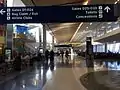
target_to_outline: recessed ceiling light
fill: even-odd
[[[118,22],[115,22],[115,24],[118,24]]]
[[[117,4],[118,2],[117,1],[113,4]]]
[[[113,22],[108,22],[108,24],[111,24]]]
[[[89,28],[87,27],[86,27],[87,29]]]
[[[105,26],[102,26],[102,28],[105,28]]]
[[[85,5],[86,5],[90,2],[88,0],[87,1],[82,4]]]
[[[92,23],[89,24],[92,25]]]
[[[111,26],[108,26],[108,28],[111,28]]]

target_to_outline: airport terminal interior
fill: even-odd
[[[2,25],[0,25],[0,90],[120,90],[120,17],[116,22],[83,22],[53,23],[17,23]],[[63,5],[81,5],[102,4],[119,4],[120,2],[119,0],[6,0],[0,0],[0,7],[2,6],[13,7],[40,6]]]

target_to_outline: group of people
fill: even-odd
[[[45,53],[45,60],[48,65],[49,60],[50,60],[50,64],[54,64],[54,58],[55,54],[53,50],[49,51],[50,50],[46,50]]]
[[[65,55],[66,61],[69,61],[69,54],[70,54],[69,50],[63,50],[61,49],[59,53],[60,57],[61,55],[62,61],[63,63],[64,61],[64,57]]]
[[[24,62],[26,66],[27,67],[32,64],[33,66],[33,62],[36,61],[42,61],[42,53],[35,54],[29,53],[15,53],[14,58],[14,66],[16,70],[21,70],[22,63]],[[49,51],[47,49],[45,52],[45,56],[44,60],[48,65],[49,60],[50,60],[50,64],[54,64],[54,55],[55,55],[53,50]]]
[[[19,53],[20,54],[14,55],[16,56],[14,60],[15,60],[15,66],[16,70],[21,70],[21,66],[23,61],[25,62],[28,67],[30,64],[33,64],[33,61],[41,61],[42,59],[42,55],[43,54],[39,53],[36,55],[35,55],[28,53],[23,54]],[[49,65],[48,64],[50,61],[50,65],[54,65],[54,58],[55,54],[53,50],[49,51],[50,50],[46,50],[44,55],[45,59],[44,57],[45,64]],[[69,55],[69,50],[63,51],[65,50],[61,50],[60,53],[60,54],[62,58],[62,62],[64,59],[64,55],[66,58],[66,60],[70,60],[68,59]]]
[[[16,53],[16,56],[14,58],[14,66],[16,70],[21,70],[21,67],[24,62],[24,67],[29,67],[30,63],[31,65],[31,60],[33,57],[33,55],[29,53]]]

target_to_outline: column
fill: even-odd
[[[39,27],[39,38],[40,48],[41,46],[42,41],[41,38],[42,40],[41,35],[41,29]]]
[[[54,51],[54,36],[52,36],[52,48]]]
[[[71,60],[74,60],[74,54],[72,46],[71,49]]]
[[[47,44],[46,35],[46,30],[45,26],[47,25],[43,24],[43,53],[45,53],[46,49],[46,42]]]
[[[7,48],[9,48],[13,49],[13,25],[11,24],[7,24],[6,39],[6,44]]]
[[[105,53],[107,53],[107,41],[105,44]]]
[[[42,39],[41,35],[42,31],[41,33],[41,28],[39,28],[39,42],[38,51],[39,53],[41,46],[42,48],[42,40],[40,39]]]
[[[13,25],[11,24],[7,24],[6,31],[7,29],[6,34],[6,48],[11,49],[9,50],[13,51]],[[11,56],[12,59],[12,51],[10,56]]]
[[[97,54],[97,45],[95,45],[95,51]]]
[[[92,40],[91,42],[92,38],[91,37],[87,37],[86,40],[86,64],[88,68],[93,68],[94,67],[93,62],[93,49]]]

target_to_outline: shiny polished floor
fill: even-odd
[[[30,69],[23,73],[21,73],[12,79],[11,79],[0,84],[0,90],[120,90],[120,61],[118,60],[96,60],[93,62],[94,66],[94,67],[87,68],[86,65],[86,61],[84,60],[80,57],[75,56],[71,56],[70,58],[69,56],[69,61],[63,60],[64,61],[63,63],[61,57],[55,57],[55,63],[54,67],[46,64],[42,65],[44,64],[36,63],[34,66],[34,68]]]

